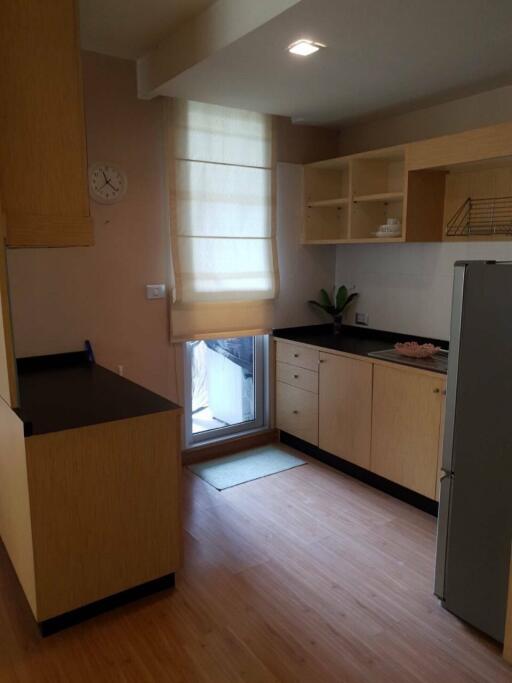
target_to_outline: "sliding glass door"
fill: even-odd
[[[256,336],[191,341],[186,343],[185,373],[186,405],[186,442],[188,446],[246,432],[263,427],[265,422],[265,393],[266,337]]]

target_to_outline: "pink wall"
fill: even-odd
[[[73,351],[81,348],[86,337],[92,340],[98,363],[114,370],[123,364],[125,376],[161,394],[181,403],[181,350],[169,344],[169,318],[167,300],[146,301],[145,284],[168,283],[170,259],[164,157],[162,100],[137,100],[134,62],[84,52],[83,67],[89,162],[108,161],[118,164],[127,172],[128,195],[119,203],[110,207],[90,202],[95,226],[95,246],[87,248],[10,250],[8,257],[16,351],[17,357]],[[307,306],[297,304],[297,297],[304,301],[334,280],[334,250],[322,254],[314,248],[298,247],[300,216],[291,210],[290,199],[280,228],[281,274],[280,306],[276,306],[276,325],[309,323]],[[304,126],[293,126],[287,118],[278,119],[278,160],[299,163],[336,155],[339,142],[338,131]],[[305,291],[297,293],[296,276],[297,259],[306,263],[311,282],[302,282]]]
[[[112,369],[123,364],[126,376],[170,398],[177,400],[174,353],[168,342],[168,313],[166,300],[146,301],[144,284],[168,282],[169,242],[167,226],[161,100],[143,101],[137,99],[134,62],[84,52],[83,67],[89,162],[110,161],[119,164],[128,174],[127,196],[117,205],[105,206],[91,202],[96,244],[91,248],[28,250],[10,250],[9,267],[16,349],[17,357],[80,349],[85,338],[91,338],[98,362]]]

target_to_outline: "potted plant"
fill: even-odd
[[[309,300],[308,303],[313,306],[320,309],[330,315],[333,319],[334,334],[340,334],[342,329],[343,313],[348,306],[357,298],[358,294],[357,292],[350,293],[346,286],[343,285],[338,288],[333,301],[328,293],[325,289],[320,289],[320,301]]]

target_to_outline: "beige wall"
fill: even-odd
[[[16,352],[18,357],[62,352],[79,349],[87,337],[92,341],[98,362],[114,370],[123,364],[125,376],[175,400],[181,400],[181,382],[176,380],[176,372],[181,372],[180,355],[168,342],[168,303],[164,300],[146,301],[144,284],[169,282],[169,244],[164,167],[162,109],[160,100],[145,101],[136,99],[135,63],[91,53],[83,53],[83,63],[89,161],[112,161],[127,171],[128,191],[125,200],[111,207],[90,203],[95,225],[96,245],[91,248],[11,250],[8,257],[11,286]],[[278,158],[283,161],[299,162],[336,155],[339,139],[336,131],[294,126],[287,119],[278,119]],[[295,217],[286,223],[280,245],[283,254],[281,300],[276,324],[283,320],[301,323],[310,312],[297,304],[298,297],[306,295],[303,278],[301,293],[295,291],[296,258],[289,259],[289,240],[296,246],[299,228]],[[335,252],[323,255],[320,269],[310,262],[316,258],[311,247],[296,257],[309,268],[311,293],[333,278]],[[286,210],[281,216],[290,216]]]
[[[392,116],[368,123],[343,128],[340,135],[340,154],[347,154],[444,135],[512,120],[512,86],[506,86],[448,102],[443,104],[420,109],[402,115]]]

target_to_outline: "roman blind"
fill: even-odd
[[[272,135],[272,118],[263,114],[191,101],[172,100],[169,106],[170,115],[171,193],[171,224],[175,286],[172,314],[172,336],[180,339],[258,330],[268,327],[269,312],[271,308],[268,304],[276,295],[278,279],[274,227]]]

